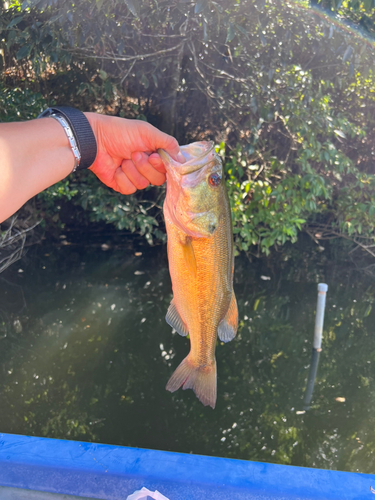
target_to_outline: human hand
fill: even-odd
[[[159,148],[164,149],[177,161],[184,163],[185,161],[176,139],[160,131],[148,123],[140,120],[133,120],[93,113],[85,113],[96,138],[98,149],[97,158],[90,168],[104,184],[123,194],[132,194],[138,189],[143,189],[150,184],[159,185],[163,184],[166,179],[164,166],[160,156],[155,152]]]

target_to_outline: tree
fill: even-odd
[[[373,120],[373,56],[371,45],[363,35],[372,36],[374,12],[371,2],[317,2],[310,7],[307,3],[250,0],[218,2],[208,0],[189,2],[176,0],[172,2],[98,1],[86,0],[77,4],[61,0],[24,0],[3,8],[1,23],[3,63],[3,85],[8,89],[16,80],[21,86],[41,93],[48,102],[69,103],[82,107],[147,120],[177,137],[181,143],[214,138],[226,164],[237,248],[250,253],[255,247],[267,253],[271,247],[295,240],[301,228],[307,230],[316,242],[325,237],[344,237],[371,253],[374,231],[372,217],[375,212],[374,183],[371,159],[374,151]],[[91,219],[111,222],[122,228],[139,231],[151,241],[161,237],[158,189],[126,199],[104,189],[99,190],[94,179],[84,177],[77,191],[74,179],[43,194],[41,206],[50,209],[57,197],[90,210]]]

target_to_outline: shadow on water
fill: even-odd
[[[217,346],[218,374],[218,402],[215,410],[203,407],[191,391],[179,391],[172,395],[164,389],[169,376],[188,351],[188,341],[173,333],[163,319],[172,296],[165,248],[128,247],[104,251],[84,245],[34,247],[25,258],[4,274],[0,285],[2,298],[0,309],[0,431],[68,439],[90,440],[99,442],[307,466],[366,472],[374,471],[375,421],[373,408],[375,348],[374,326],[374,280],[351,270],[347,263],[338,264],[334,252],[328,249],[323,255],[300,243],[269,259],[249,261],[242,257],[236,259],[235,288],[239,306],[240,326],[237,338],[229,344]],[[303,400],[310,360],[316,301],[316,284],[322,280],[329,284],[322,353],[310,411],[303,413]]]

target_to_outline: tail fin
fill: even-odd
[[[175,370],[167,384],[166,389],[171,392],[176,391],[179,387],[183,386],[183,390],[192,388],[198,398],[205,406],[209,405],[213,408],[215,408],[217,394],[216,393],[217,384],[216,380],[217,376],[216,361],[215,359],[210,365],[197,366],[191,362],[188,355]]]

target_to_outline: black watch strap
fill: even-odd
[[[77,143],[77,145],[81,155],[81,160],[77,170],[81,170],[89,168],[95,161],[97,153],[97,143],[92,129],[84,113],[74,108],[63,106],[56,106],[45,109],[38,117],[39,118],[47,117],[53,114],[61,114],[66,120],[71,128]]]

